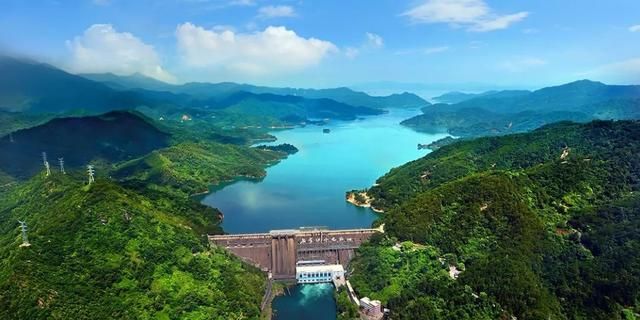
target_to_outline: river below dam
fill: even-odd
[[[395,167],[423,156],[430,151],[417,149],[417,143],[428,143],[447,136],[446,134],[429,134],[416,132],[399,124],[403,120],[420,113],[420,110],[406,110],[392,109],[388,114],[368,117],[354,121],[333,121],[323,126],[312,125],[298,128],[271,132],[278,140],[272,144],[289,143],[299,148],[299,152],[267,169],[267,176],[261,182],[240,180],[215,189],[202,200],[204,204],[219,208],[224,214],[223,227],[226,232],[237,233],[265,232],[275,229],[297,228],[303,226],[325,226],[332,229],[349,228],[368,228],[377,216],[369,209],[354,206],[345,201],[345,191],[367,188],[374,184],[376,179]],[[326,320],[336,318],[332,284],[308,284],[294,286],[284,295],[276,297],[273,302],[274,319],[285,319]],[[329,129],[330,133],[324,133],[322,129]]]

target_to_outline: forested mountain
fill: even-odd
[[[73,75],[48,65],[36,62],[6,57],[0,57],[0,106],[0,110],[7,111],[24,111],[32,113],[61,113],[73,111],[97,113],[118,109],[122,109],[134,107],[143,102],[138,96],[131,92],[117,91],[101,83],[90,81],[84,78]]]
[[[563,85],[545,88],[531,92],[525,91],[501,91],[485,94],[454,104],[436,104],[422,108],[423,114],[406,120],[402,124],[421,131],[446,131],[461,137],[471,137],[491,135],[498,135],[528,131],[547,124],[562,120],[568,120],[581,122],[597,119],[638,119],[640,112],[640,86],[605,85],[604,83],[582,80]]]
[[[640,225],[640,199],[637,194],[640,186],[640,121],[596,121],[585,124],[563,122],[541,128],[529,133],[462,141],[443,147],[424,157],[392,170],[380,179],[368,192],[377,208],[385,209],[381,222],[385,224],[386,235],[359,250],[353,265],[352,282],[360,294],[380,299],[391,308],[395,319],[490,319],[515,317],[519,319],[627,319],[639,311],[637,302],[640,295],[640,237],[633,230]],[[408,241],[393,249],[396,241]]]
[[[157,149],[169,146],[169,134],[160,130],[142,116],[128,112],[111,112],[98,116],[56,118],[44,124],[14,132],[11,136],[4,136],[0,141],[0,171],[16,178],[28,178],[43,169],[43,162],[42,153],[47,152],[48,160],[53,169],[57,170],[58,158],[63,158],[68,168],[88,165],[93,160],[99,160],[113,163],[138,157]]]
[[[265,284],[263,274],[221,249],[208,248],[204,232],[215,232],[217,217],[215,210],[192,201],[188,198],[157,196],[135,192],[122,188],[104,177],[87,187],[84,176],[72,174],[62,175],[57,172],[47,177],[40,173],[24,184],[0,191],[0,319],[256,319],[260,317],[260,304]],[[20,246],[22,242],[18,220],[27,222],[29,246]]]

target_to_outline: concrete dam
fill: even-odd
[[[210,243],[225,248],[245,261],[271,274],[273,279],[296,279],[296,265],[302,261],[322,261],[326,264],[335,265],[340,264],[346,269],[354,254],[355,249],[377,232],[383,232],[382,228],[376,229],[364,229],[330,230],[319,228],[302,228],[298,229],[275,230],[265,233],[222,235],[208,235]]]

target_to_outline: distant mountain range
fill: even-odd
[[[357,106],[383,109],[390,108],[419,108],[431,104],[417,95],[407,92],[385,96],[371,96],[363,92],[353,90],[345,87],[324,89],[279,88],[226,82],[218,83],[205,83],[193,82],[180,85],[174,85],[166,83],[137,74],[129,76],[120,76],[108,73],[109,74],[81,74],[85,78],[103,83],[117,89],[140,89],[171,92],[177,94],[186,94],[201,99],[219,98],[232,95],[241,92],[248,92],[258,94],[291,95],[311,99],[329,99],[346,104]]]
[[[562,85],[544,88],[534,91],[511,90],[487,92],[479,94],[450,93],[434,98],[439,101],[460,102],[450,104],[440,103],[422,108],[423,114],[403,121],[402,124],[423,131],[446,131],[454,135],[464,137],[505,134],[528,131],[549,123],[564,120],[584,122],[596,119],[640,119],[640,85],[609,85],[587,80],[581,80]]]
[[[0,57],[0,108],[0,112],[16,112],[33,115],[94,115],[115,110],[140,110],[155,118],[168,114],[177,115],[203,112],[207,118],[245,116],[238,124],[264,122],[250,119],[260,117],[270,123],[298,124],[312,118],[352,120],[360,116],[381,114],[385,108],[417,108],[428,106],[428,102],[413,94],[406,93],[377,97],[346,88],[316,89],[275,88],[233,83],[189,83],[181,85],[173,85],[140,75],[122,76],[111,74],[89,74],[81,76],[71,74],[46,64],[8,57]]]

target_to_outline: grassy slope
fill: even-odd
[[[199,232],[207,228],[195,217],[211,213],[203,208],[166,207],[107,181],[99,180],[89,188],[85,188],[78,177],[56,175],[46,178],[37,175],[27,183],[1,194],[0,221],[0,319],[103,319],[107,318],[132,319],[221,319],[258,317],[263,285],[262,275],[223,251],[208,248]],[[25,220],[29,226],[30,247],[21,249],[17,219]]]
[[[579,319],[588,318],[615,319],[623,316],[623,308],[633,306],[639,297],[636,286],[640,279],[640,237],[630,232],[613,233],[614,229],[629,230],[640,221],[637,211],[639,201],[628,201],[626,205],[617,204],[621,198],[633,197],[640,185],[640,162],[635,155],[640,154],[640,125],[636,122],[596,122],[584,125],[563,123],[541,129],[532,133],[462,142],[447,146],[425,157],[393,170],[378,181],[379,185],[371,189],[370,194],[377,198],[377,205],[388,210],[382,219],[389,236],[428,245],[427,249],[401,252],[388,248],[396,241],[383,239],[361,249],[354,265],[353,283],[362,294],[380,298],[395,310],[397,318],[463,318],[472,319],[514,315],[521,319]],[[452,280],[442,272],[452,264],[463,270],[458,280]],[[604,212],[624,212],[622,216],[597,214],[608,206],[615,208]],[[570,146],[568,157],[560,159],[564,146]],[[599,223],[589,223],[589,213]]]
[[[155,151],[141,158],[119,164],[114,171],[114,176],[130,185],[139,185],[158,190],[172,189],[188,195],[201,192],[207,191],[208,186],[230,180],[239,176],[244,176],[258,179],[264,177],[266,173],[263,167],[278,161],[287,155],[285,153],[246,147],[213,143],[195,143],[185,142],[173,146]]]

